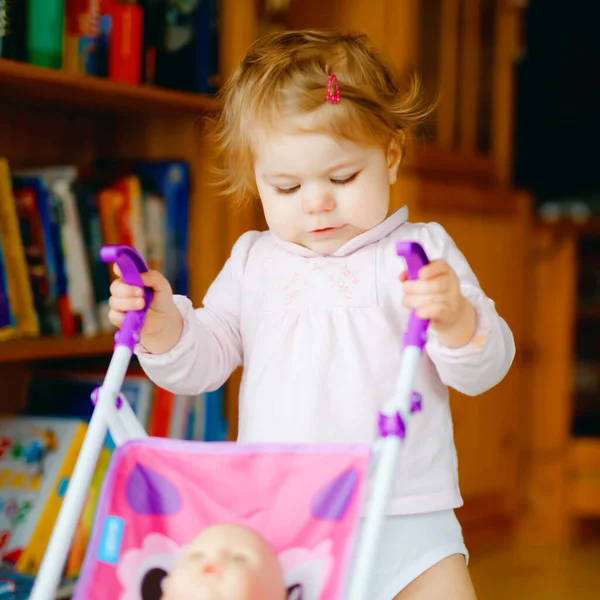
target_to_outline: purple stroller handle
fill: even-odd
[[[144,308],[136,311],[130,311],[126,314],[120,329],[115,334],[115,346],[126,346],[132,351],[140,339],[140,332],[143,326],[146,314],[153,298],[153,291],[149,288],[145,287],[140,274],[149,271],[146,263],[136,250],[128,246],[120,245],[109,245],[101,247],[100,256],[105,263],[116,262],[120,269],[123,281],[127,284],[143,288],[145,301]]]
[[[409,280],[413,280],[418,278],[418,274],[421,268],[430,262],[422,246],[416,242],[398,242],[396,245],[397,254],[405,259],[407,266],[407,275]],[[418,318],[414,309],[410,314],[406,332],[404,336],[404,346],[414,346],[422,350],[426,342],[426,332],[430,321]]]

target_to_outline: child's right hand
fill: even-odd
[[[183,321],[181,315],[174,302],[172,289],[167,279],[160,272],[152,270],[141,274],[142,282],[154,292],[152,301],[148,309],[141,333],[141,344],[152,353],[159,354],[169,351],[177,343],[183,327]],[[110,285],[109,312],[109,321],[116,327],[120,329],[126,312],[138,310],[144,308],[144,297],[143,290],[139,287],[126,284],[122,279],[120,271],[116,263],[112,267],[117,278]]]

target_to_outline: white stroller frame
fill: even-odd
[[[117,447],[129,440],[149,437],[120,391],[136,344],[139,340],[147,309],[152,299],[152,290],[145,289],[145,309],[127,313],[121,328],[115,335],[115,348],[104,381],[91,397],[95,406],[81,450],[30,596],[30,600],[52,600],[60,582],[69,550],[108,429]],[[412,311],[404,338],[404,349],[394,396],[383,406],[378,419],[377,461],[365,523],[354,558],[350,585],[346,587],[349,600],[368,600],[369,587],[382,524],[384,519],[402,442],[406,434],[407,425],[413,414],[421,410],[421,397],[411,390],[425,342],[428,321],[418,319]],[[104,246],[100,252],[103,262],[117,262],[125,282],[144,288],[140,274],[147,271],[147,266],[136,251],[126,246]],[[421,267],[429,262],[423,248],[415,242],[398,242],[396,252],[406,260],[408,279],[416,279]]]

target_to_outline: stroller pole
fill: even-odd
[[[394,396],[384,405],[379,417],[378,428],[381,439],[380,454],[372,482],[370,503],[362,534],[359,539],[349,590],[349,600],[368,600],[373,593],[369,588],[381,530],[388,504],[390,492],[396,471],[401,444],[405,437],[408,423],[413,413],[421,409],[421,398],[412,391],[413,382],[418,369],[421,353],[425,344],[428,322],[417,318],[413,310],[410,316],[404,339],[404,348],[400,371]],[[406,259],[408,279],[417,279],[420,268],[430,262],[419,243],[407,243],[399,242],[397,246],[397,253]]]
[[[117,400],[135,345],[139,340],[147,308],[152,300],[152,290],[145,289],[146,304],[143,310],[126,313],[122,327],[115,335],[115,349],[103,383],[99,390],[97,401],[86,435],[53,531],[47,547],[30,596],[30,600],[49,600],[53,599],[61,579],[70,546],[87,494],[98,458],[106,436],[111,411],[116,411]],[[132,285],[143,287],[140,273],[148,270],[143,260],[133,249],[123,246],[107,246],[101,249],[101,257],[104,262],[118,262],[124,281]]]

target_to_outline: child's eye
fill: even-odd
[[[345,185],[352,182],[353,181],[358,177],[359,173],[360,172],[357,172],[344,179],[332,179],[330,180],[333,184],[338,185]]]
[[[285,188],[275,187],[276,192],[280,194],[288,195],[292,194],[298,190],[300,189],[300,185],[296,185],[296,186],[289,188]]]

